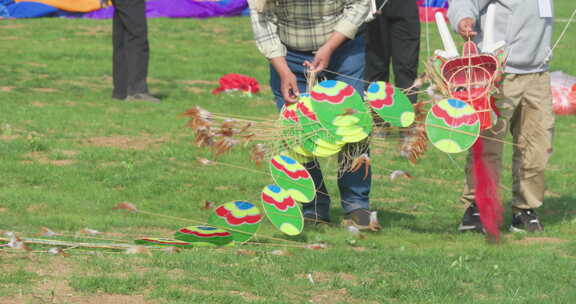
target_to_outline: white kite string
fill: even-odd
[[[576,14],[576,8],[575,8],[572,13],[568,21],[564,27],[563,30],[557,40],[549,51],[545,59],[539,67],[540,70],[545,64],[547,64],[551,57],[554,49],[558,46],[559,43],[563,38],[566,33]]]

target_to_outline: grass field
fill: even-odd
[[[276,112],[268,85],[268,62],[256,51],[248,19],[242,18],[200,20],[152,19],[149,23],[152,50],[149,82],[152,92],[164,97],[162,104],[119,102],[111,99],[111,21],[51,19],[21,20],[0,20],[0,209],[0,232],[14,231],[23,236],[35,237],[43,226],[74,239],[77,232],[87,227],[103,232],[98,238],[129,241],[141,236],[170,237],[175,229],[207,219],[209,212],[201,208],[206,201],[256,200],[262,187],[271,182],[270,176],[224,167],[201,167],[194,159],[211,155],[194,147],[192,136],[179,114],[197,104],[214,112],[273,117]],[[32,255],[0,246],[0,303],[452,303],[576,303],[576,213],[574,139],[576,117],[558,117],[554,153],[547,175],[548,189],[545,205],[538,211],[547,231],[532,235],[511,235],[503,230],[503,240],[499,245],[488,244],[481,235],[462,235],[455,231],[465,207],[457,202],[462,187],[464,154],[452,158],[432,148],[415,167],[399,156],[395,140],[373,152],[374,177],[371,206],[378,211],[383,230],[358,239],[337,225],[309,230],[295,238],[286,238],[266,223],[255,241],[266,242],[268,236],[288,240],[282,244],[247,245],[217,249],[197,248],[174,254],[163,252],[129,255],[116,251],[72,249],[68,257],[46,254],[46,247],[34,247]],[[263,86],[263,92],[253,98],[210,94],[220,76],[233,72],[254,76]],[[576,75],[576,28],[573,24],[555,50],[552,68]],[[128,214],[110,210],[115,204],[130,201],[145,211],[190,219],[190,223],[144,214]],[[571,0],[556,1],[556,38],[576,5]],[[238,151],[223,157],[220,161],[258,170],[249,162],[247,152]],[[338,202],[334,159],[327,163],[328,184],[334,202]],[[414,178],[391,182],[388,178],[389,170],[407,170]],[[328,244],[327,250],[312,250],[288,246],[294,242]],[[503,184],[510,187],[510,146],[507,146]],[[429,26],[429,39],[432,51],[440,46],[434,25]],[[333,220],[338,223],[342,215],[339,205],[334,203]],[[430,55],[422,38],[422,58]],[[281,248],[286,256],[271,254]],[[510,193],[504,191],[504,201],[510,200]],[[506,227],[510,222],[510,212],[506,212]]]

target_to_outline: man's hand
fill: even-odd
[[[306,66],[310,71],[315,73],[320,72],[326,68],[328,67],[333,50],[328,47],[324,46],[320,48],[319,48],[315,54],[315,56],[312,62],[306,61],[304,62],[304,66]]]
[[[281,86],[280,89],[282,96],[284,100],[285,104],[289,105],[298,101],[299,92],[297,83],[297,79],[293,72],[290,69],[284,57],[276,57],[271,59],[271,63],[274,68],[280,77]]]
[[[458,31],[461,36],[466,40],[470,39],[476,36],[478,34],[473,29],[475,25],[475,20],[471,18],[464,18],[459,22],[458,27]]]
[[[284,99],[286,105],[289,105],[298,102],[299,91],[298,89],[296,76],[290,71],[286,72],[287,73],[280,74],[281,84],[281,92]]]
[[[324,45],[317,50],[314,58],[312,62],[307,61],[303,64],[310,69],[310,72],[319,72],[327,68],[329,64],[332,53],[341,45],[347,40],[346,36],[339,32],[334,31]]]

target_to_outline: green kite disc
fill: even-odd
[[[272,177],[277,185],[285,189],[294,200],[304,203],[312,201],[315,196],[315,185],[308,171],[299,163],[291,157],[284,155],[277,155],[270,160],[270,169]]]
[[[282,232],[291,236],[300,234],[303,230],[304,224],[303,216],[300,207],[288,193],[288,192],[276,185],[267,185],[263,190],[261,194],[261,198],[266,215],[273,225]]]
[[[286,106],[287,105],[283,106],[280,113],[280,126],[282,130],[282,134],[284,135],[284,143],[291,149],[296,153],[304,157],[311,157],[314,155],[309,150],[302,146],[301,142],[304,132],[304,131],[299,123],[299,117],[297,113],[297,103]]]
[[[321,82],[314,87],[311,92],[312,106],[314,112],[318,117],[319,122],[330,132],[335,136],[338,141],[347,143],[358,142],[367,137],[371,131],[373,122],[371,114],[369,110],[365,105],[360,95],[352,86],[341,81],[329,80]],[[340,128],[349,128],[344,133]],[[346,133],[351,133],[355,135],[347,136]],[[358,137],[359,130],[363,133]]]
[[[463,101],[455,99],[443,99],[432,107],[426,117],[426,131],[429,139],[435,147],[444,152],[449,153],[459,153],[467,150],[475,143],[479,136],[480,130],[480,120],[478,115],[472,106]]]
[[[187,242],[197,246],[222,246],[230,243],[233,241],[231,233],[225,230],[210,226],[190,226],[179,229],[175,234],[175,239],[183,242]]]
[[[242,201],[235,201],[218,206],[211,215],[208,220],[208,224],[218,227],[222,227],[230,232],[234,241],[241,243],[248,241],[257,231],[261,223],[261,220],[263,216],[259,208],[250,202]]]
[[[339,152],[345,143],[343,142],[338,142],[335,137],[322,126],[312,108],[312,101],[309,94],[301,94],[299,100],[297,113],[299,118],[299,121],[303,131],[303,137],[302,146],[316,156],[321,157],[327,157],[335,154]]]
[[[408,98],[401,90],[396,88],[389,83],[380,81],[370,83],[366,92],[366,100],[374,111],[385,121],[390,123],[391,126],[398,127],[408,127],[413,123],[415,118],[414,107]]]

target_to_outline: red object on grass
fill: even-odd
[[[218,94],[222,92],[242,91],[248,94],[258,93],[260,89],[258,81],[254,78],[245,75],[239,74],[232,73],[222,76],[219,80],[219,87],[214,89],[211,94]]]

